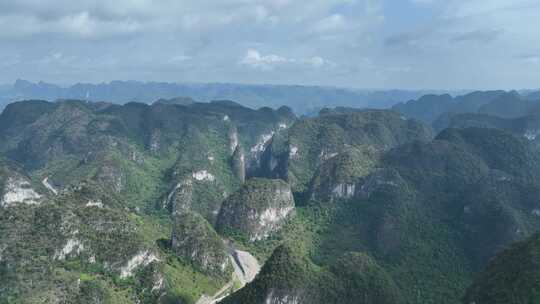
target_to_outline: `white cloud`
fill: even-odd
[[[136,22],[128,20],[119,20],[113,21],[101,20],[91,17],[88,12],[84,11],[74,15],[69,15],[62,18],[55,24],[52,24],[52,30],[56,32],[62,32],[63,29],[68,33],[76,36],[85,37],[94,37],[133,33],[141,29],[141,25]]]
[[[320,67],[324,66],[327,62],[326,60],[318,56],[315,56],[308,60],[311,65],[315,67]]]
[[[253,49],[249,49],[246,53],[245,57],[240,61],[240,64],[249,66],[250,67],[258,69],[267,70],[273,69],[275,66],[283,64],[292,61],[284,57],[273,54],[265,55],[261,55],[259,51]]]
[[[44,0],[18,0],[16,1],[0,1],[0,24],[8,25],[10,21],[17,25],[0,29],[4,37],[11,31],[13,36],[42,33],[65,33],[82,37],[90,37],[111,36],[124,33],[162,31],[193,31],[197,32],[213,30],[221,31],[225,27],[241,25],[248,26],[294,26],[297,30],[305,30],[307,26],[314,26],[322,30],[338,29],[343,26],[344,17],[337,13],[329,14],[335,7],[365,3],[357,13],[365,17],[379,0],[312,0],[308,5],[302,0],[230,0],[224,1],[206,0],[190,1],[162,0],[158,2],[150,0],[81,0],[77,1],[67,0],[48,1]],[[2,23],[1,19],[10,20]],[[111,31],[108,36],[106,30]]]
[[[79,38],[97,38],[114,36],[134,33],[142,29],[141,24],[130,20],[101,20],[91,16],[88,12],[84,11],[74,14],[66,15],[56,19],[40,19],[32,15],[4,15],[0,14],[0,37],[9,38],[24,38],[28,36],[43,34],[59,34]]]
[[[52,54],[52,56],[53,58],[58,60],[62,58],[63,56],[64,55],[60,52],[59,52]]]
[[[288,66],[307,67],[317,68],[328,67],[334,67],[337,65],[333,62],[325,59],[319,56],[315,56],[308,58],[289,58],[274,54],[263,55],[257,50],[253,49],[249,49],[244,56],[239,62],[240,64],[256,69],[264,70],[268,71],[278,67],[288,65]]]
[[[374,87],[464,87],[502,83],[506,81],[523,86],[537,83],[538,73],[537,56],[540,45],[538,37],[540,6],[539,0],[407,0],[396,8],[391,0],[311,0],[308,4],[303,0],[84,0],[0,0],[0,64],[3,68],[0,81],[9,82],[18,77],[61,82],[91,81],[96,82],[118,79],[209,81],[309,83]],[[533,54],[526,58],[516,54]],[[370,58],[370,64],[364,62],[364,58]],[[374,77],[376,70],[382,77]]]

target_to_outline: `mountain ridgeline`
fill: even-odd
[[[437,91],[379,90],[367,90],[312,86],[288,85],[259,85],[216,83],[176,83],[154,82],[124,81],[113,81],[106,83],[95,84],[87,83],[78,83],[66,87],[43,82],[36,83],[20,79],[11,85],[0,85],[0,110],[10,102],[27,99],[43,99],[47,100],[68,99],[74,99],[94,101],[110,101],[121,104],[132,102],[151,103],[157,100],[162,103],[181,103],[188,104],[196,101],[207,102],[218,99],[227,99],[234,100],[245,106],[256,108],[268,106],[277,108],[285,104],[289,105],[295,112],[301,114],[316,113],[319,108],[341,106],[387,108],[396,103],[417,98],[428,93],[438,93]]]
[[[325,109],[314,117],[296,117],[290,107],[251,109],[226,99],[203,104],[187,98],[163,99],[151,105],[133,102],[122,105],[104,102],[27,100],[8,104],[0,117],[0,303],[60,303],[305,304],[522,303],[536,303],[538,296],[537,271],[540,218],[540,150],[536,139],[540,124],[534,113],[536,102],[513,93],[497,91],[476,93],[456,98],[431,95],[397,106],[393,110]],[[504,112],[507,103],[521,105]]]
[[[443,95],[426,95],[416,100],[411,100],[405,103],[398,103],[391,108],[407,117],[417,119],[432,125],[436,131],[440,131],[450,126],[454,116],[465,114],[475,114],[507,119],[514,119],[530,115],[538,115],[540,112],[540,98],[536,98],[537,94],[533,93],[523,95],[515,91],[477,91],[465,95],[453,97],[447,94]]]

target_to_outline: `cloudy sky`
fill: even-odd
[[[66,84],[80,82],[99,82],[117,79],[180,82],[223,82],[301,84],[372,88],[476,89],[501,88],[540,88],[540,0],[192,0],[0,0],[0,83],[11,83],[17,78]]]

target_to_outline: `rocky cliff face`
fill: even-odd
[[[174,215],[174,222],[171,240],[171,245],[174,252],[178,255],[193,263],[203,271],[211,274],[223,276],[231,271],[228,254],[222,240],[217,234],[209,223],[201,216],[192,212],[181,212]]]
[[[2,199],[0,201],[0,206],[4,207],[8,207],[19,203],[26,204],[40,204],[42,196],[37,193],[34,189],[32,189],[30,184],[27,180],[14,178],[8,178],[7,182],[6,182],[4,187]]]
[[[57,102],[27,101],[11,104],[0,116],[0,158],[19,163],[13,168],[0,163],[0,302],[9,298],[22,303],[41,302],[57,303],[93,301],[112,303],[156,303],[158,298],[171,302],[195,302],[203,293],[211,294],[228,281],[230,259],[219,238],[209,222],[214,223],[223,200],[237,189],[243,181],[241,164],[230,159],[241,159],[241,152],[234,155],[231,146],[254,147],[261,136],[275,129],[284,121],[295,120],[294,116],[270,109],[252,110],[230,102],[176,104],[158,103],[151,105],[132,103],[121,105],[62,100]],[[174,243],[174,252],[166,244],[167,239]]]
[[[355,303],[370,304],[396,304],[402,301],[398,288],[391,278],[374,260],[364,253],[353,252],[345,254],[341,257],[330,267],[318,268],[296,250],[286,245],[276,248],[254,281],[225,300],[223,303],[246,304],[265,304],[269,303],[280,304],[351,304]]]
[[[268,261],[264,265],[256,279],[245,287],[223,301],[224,304],[245,304],[249,303],[258,304],[268,303],[283,304],[293,304],[305,303],[306,295],[309,290],[311,280],[307,280],[310,274],[306,260],[286,246],[279,246],[272,254]]]
[[[234,125],[232,126],[231,126],[228,132],[229,145],[230,153],[233,154],[237,148],[239,144],[239,137],[237,129]],[[224,119],[225,121],[229,121],[230,119],[227,115]]]
[[[362,177],[364,177],[374,170],[379,158],[379,152],[374,148],[370,146],[362,147],[352,148],[325,161],[317,170],[310,184],[309,193],[309,197],[314,200],[329,202],[341,199],[349,199],[355,196],[359,189],[357,185]]]
[[[294,201],[290,187],[288,184],[281,180],[274,180],[255,178],[247,181],[245,185],[239,190],[231,195],[223,204],[218,217],[217,227],[222,233],[231,232],[238,232],[247,236],[251,242],[265,239],[273,233],[279,230],[286,218],[291,215],[294,209]]]
[[[0,238],[1,247],[0,262],[4,275],[0,279],[1,295],[7,297],[19,294],[21,301],[25,303],[32,302],[32,298],[50,301],[54,303],[71,300],[81,294],[76,284],[79,273],[64,269],[64,264],[79,260],[79,272],[87,275],[88,280],[100,284],[105,282],[94,278],[91,269],[100,269],[123,279],[135,277],[138,271],[160,260],[156,250],[147,245],[138,225],[128,213],[119,209],[120,203],[113,195],[103,194],[103,188],[90,184],[67,189],[57,196],[40,204],[21,204],[4,209],[0,216],[0,228],[3,232]],[[107,285],[106,290],[111,290]]]
[[[399,145],[389,150],[378,148],[372,144],[368,145],[374,152],[373,157],[351,154],[352,146],[335,155],[329,154],[314,172],[310,182],[309,214],[297,212],[298,222],[317,223],[304,231],[293,223],[280,232],[279,239],[292,240],[300,248],[311,248],[303,254],[332,269],[324,275],[323,282],[332,282],[333,295],[308,294],[312,290],[327,290],[316,275],[303,279],[316,287],[280,288],[278,280],[256,286],[245,286],[250,291],[240,292],[231,299],[245,298],[247,303],[263,303],[267,301],[293,301],[313,303],[324,297],[323,303],[346,303],[347,299],[355,299],[359,303],[399,303],[405,301],[417,303],[420,289],[423,301],[442,303],[458,303],[474,272],[483,268],[492,256],[508,244],[522,239],[540,229],[537,182],[540,171],[540,161],[536,147],[521,135],[515,136],[500,130],[479,128],[446,129],[434,141],[416,141]],[[380,282],[384,281],[385,299],[377,298],[377,294],[364,293],[362,285],[350,282]],[[366,251],[369,256],[376,257],[376,261],[358,253],[348,255],[346,259],[357,261],[357,265],[349,265],[343,260],[337,263],[335,258],[348,251],[358,252]],[[288,151],[289,161],[302,152],[302,148],[292,150],[293,145],[286,143],[277,149]],[[377,268],[388,273],[377,278],[363,275]],[[363,269],[361,265],[381,265],[364,271],[348,271],[355,269]],[[343,280],[332,281],[332,273]],[[249,297],[250,292],[258,294],[259,298]],[[360,291],[353,295],[347,291]],[[283,272],[279,279],[287,277]],[[366,290],[377,290],[371,286]],[[396,286],[394,280],[401,282]]]
[[[245,154],[241,146],[237,146],[235,149],[231,159],[232,165],[232,169],[234,174],[241,183],[244,183],[246,178],[246,163]]]
[[[13,166],[8,164],[0,159],[0,208],[14,207],[20,204],[31,205],[39,205],[45,200],[45,196],[37,191],[32,184],[28,176],[19,169]]]
[[[188,179],[182,180],[176,184],[163,201],[163,207],[170,209],[172,214],[188,211],[191,209],[193,196],[193,182],[191,178],[186,178]]]
[[[311,179],[319,167],[327,161],[354,148],[370,147],[374,149],[383,151],[414,140],[427,141],[432,137],[431,130],[418,122],[404,119],[396,113],[388,111],[365,110],[348,113],[332,113],[299,121],[287,130],[286,134],[272,141],[269,148],[272,154],[265,157],[262,167],[266,169],[266,174],[272,176],[278,176],[288,181],[295,192],[304,192],[308,190]],[[280,161],[274,164],[270,163]]]
[[[215,302],[245,285],[225,303],[294,303],[299,304],[356,303],[458,303],[472,277],[502,248],[540,230],[540,159],[536,145],[537,124],[524,124],[521,133],[481,128],[446,129],[432,141],[429,128],[391,112],[344,109],[324,112],[316,118],[303,118],[293,125],[294,118],[268,108],[253,111],[228,101],[182,105],[128,103],[124,106],[67,101],[55,103],[33,102],[13,104],[0,117],[0,158],[7,158],[0,168],[0,301],[66,303],[102,302],[117,303],[193,303],[201,299]],[[266,262],[259,276],[257,259]],[[222,244],[225,237],[231,246]]]

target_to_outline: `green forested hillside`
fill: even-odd
[[[135,302],[194,303],[204,294],[213,294],[230,280],[230,265],[219,272],[207,265],[205,258],[191,256],[200,241],[207,247],[205,237],[214,236],[216,246],[223,248],[222,260],[229,261],[221,239],[207,221],[213,222],[225,197],[239,187],[241,182],[232,171],[231,156],[236,146],[264,146],[263,137],[278,131],[296,119],[287,107],[276,111],[268,109],[252,110],[232,103],[220,102],[185,106],[158,104],[153,106],[131,103],[121,106],[104,103],[24,101],[9,105],[0,117],[0,150],[4,158],[0,172],[1,199],[0,222],[0,273],[0,303],[131,303]],[[174,215],[182,210],[182,206],[189,210],[195,223],[190,227],[186,216]],[[246,155],[244,162],[255,162],[260,156],[256,153]],[[181,232],[191,240],[178,249]]]
[[[351,171],[351,162],[338,161],[339,155],[325,163],[332,169],[321,169],[324,175],[315,175],[311,192],[329,194],[325,196],[308,196],[307,206],[298,210],[298,216],[281,233],[282,240],[291,242],[303,250],[303,256],[316,265],[309,269],[331,267],[344,252],[360,252],[373,258],[393,281],[399,294],[398,303],[459,303],[476,272],[484,268],[491,257],[504,247],[539,230],[538,204],[534,199],[540,190],[537,184],[540,164],[536,148],[526,140],[495,129],[448,129],[430,142],[418,141],[396,147],[374,159],[374,164],[363,166],[367,171]],[[342,303],[348,299],[347,292],[341,291],[338,284],[331,287],[307,288],[311,290],[336,290],[335,295],[305,294],[303,285],[285,288],[277,297],[282,300],[291,296],[301,303]],[[256,282],[246,288],[256,290],[238,292],[232,299],[239,299],[245,303],[263,303],[267,301],[277,301],[274,289],[283,290],[279,278],[262,282]],[[330,192],[316,189],[328,186],[318,181],[329,176],[325,172],[349,172],[344,180],[338,180]],[[316,276],[310,275],[300,281],[320,284]],[[357,303],[372,303],[356,298]],[[263,299],[254,301],[253,294]],[[364,164],[357,160],[354,164]]]
[[[476,276],[475,282],[468,290],[463,303],[475,303],[480,304],[487,303],[491,303],[495,304],[502,303],[512,304],[517,303],[523,303],[530,304],[540,302],[540,235],[536,234],[526,240],[512,245],[502,251],[492,259],[486,269]]]
[[[540,231],[540,155],[535,141],[521,132],[535,130],[533,118],[506,119],[476,114],[452,115],[450,126],[434,136],[430,127],[391,111],[374,110],[328,109],[311,118],[296,118],[288,108],[252,110],[227,100],[208,103],[163,101],[152,105],[129,103],[125,106],[69,100],[52,103],[44,101],[26,101],[10,104],[0,117],[0,303],[277,303],[282,304],[341,303],[461,303],[464,297],[480,303],[495,294],[492,288],[514,274],[496,262],[511,254],[504,250],[495,260],[489,261],[508,246]],[[505,296],[534,297],[533,285],[524,284],[524,289],[501,291]]]

